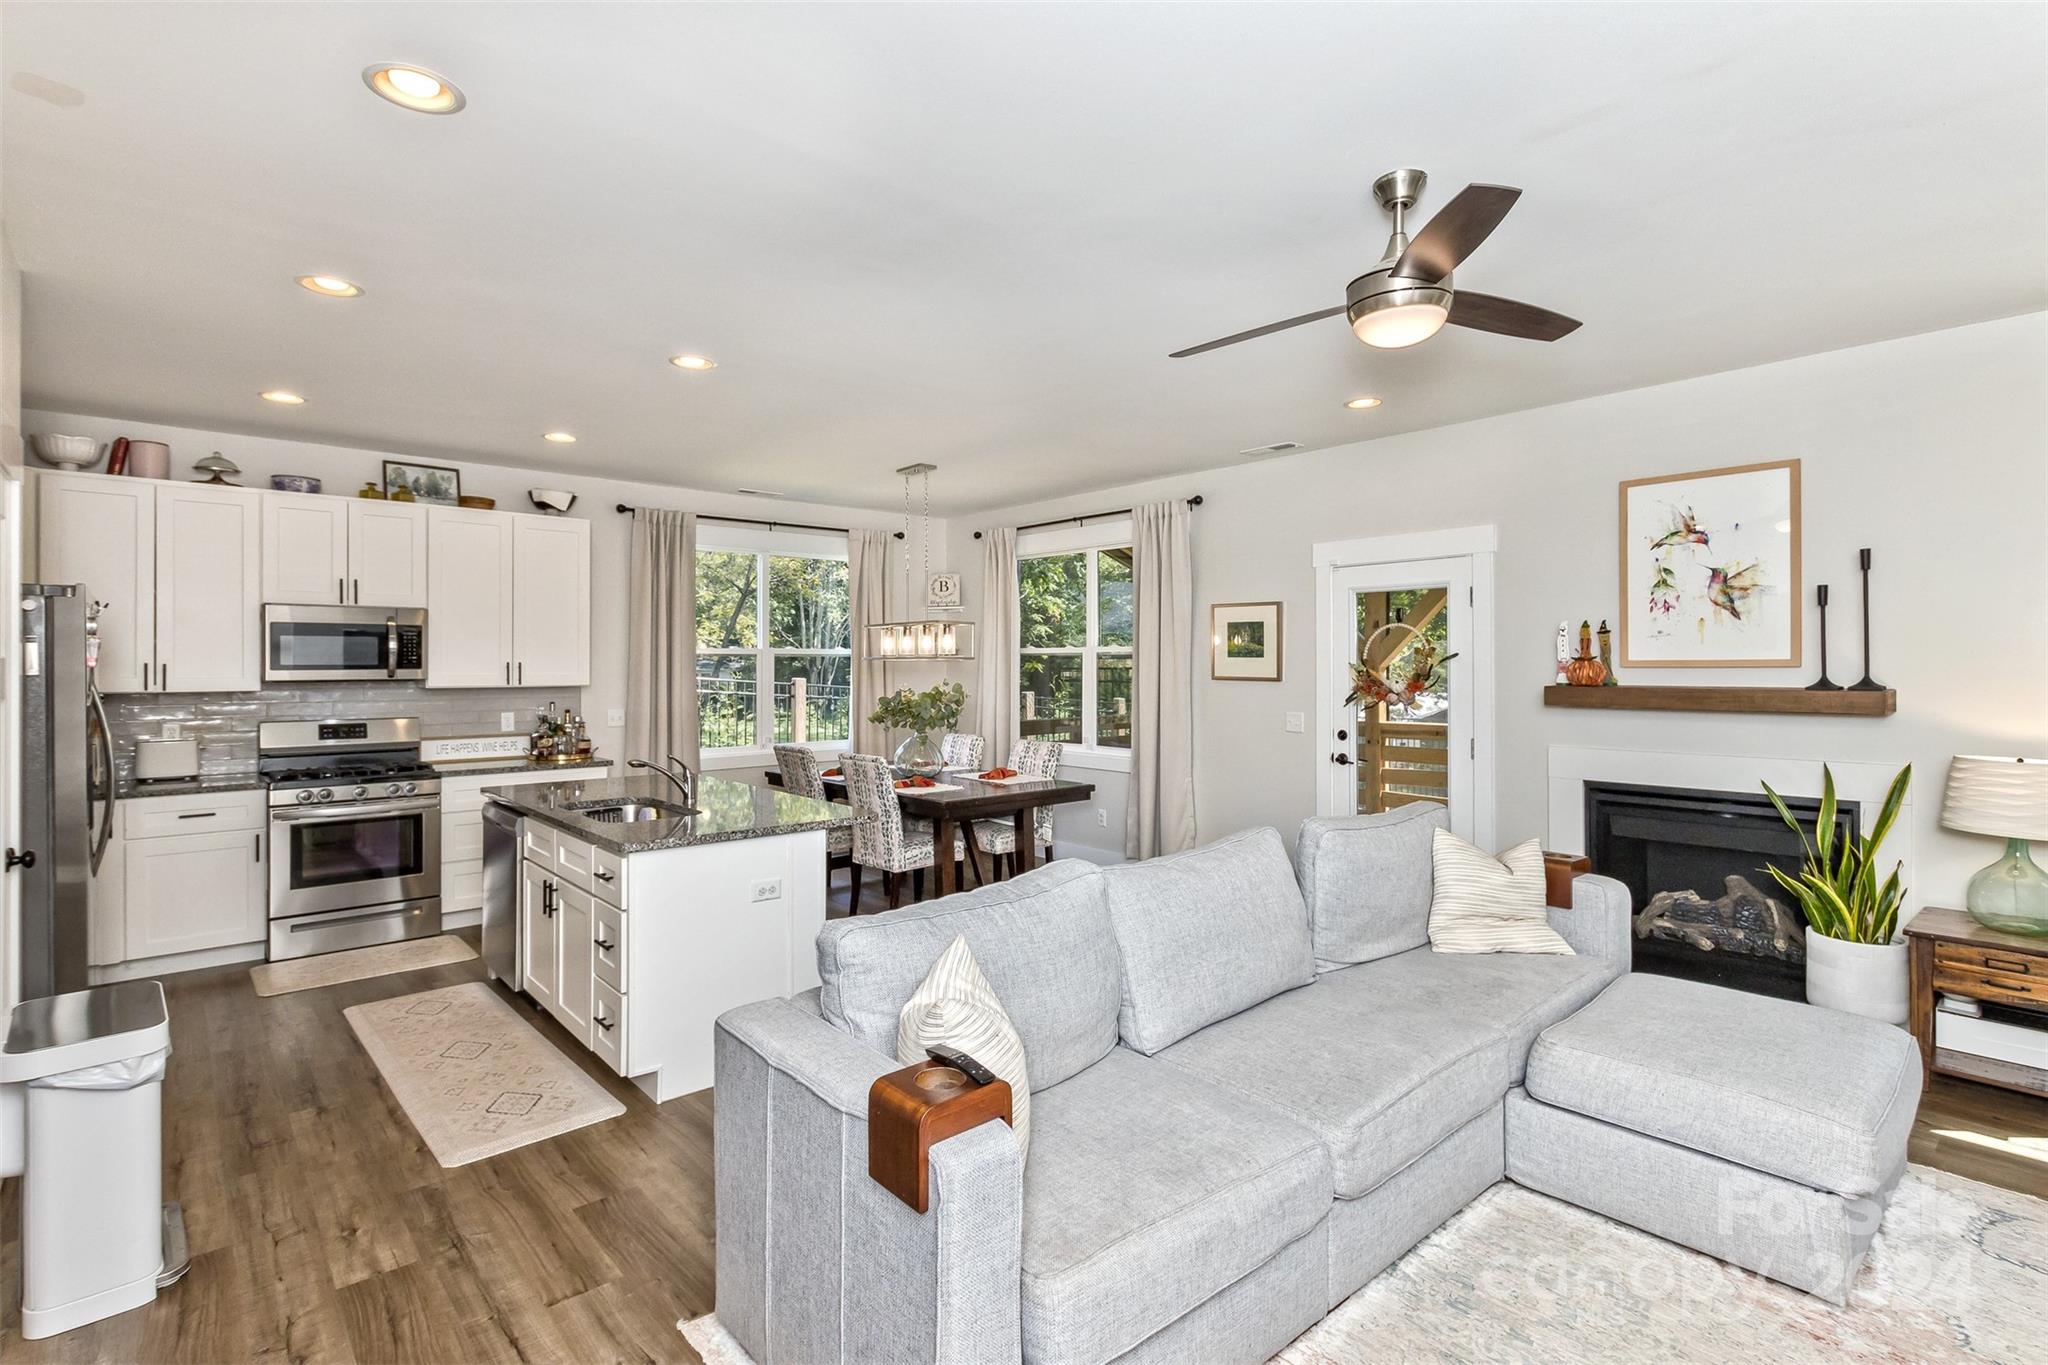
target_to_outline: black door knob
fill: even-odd
[[[23,850],[18,853],[11,847],[5,851],[5,871],[12,871],[15,867],[34,868],[36,861],[36,853],[32,850]]]
[[[1339,752],[1331,755],[1331,762],[1341,765],[1350,765],[1353,761],[1349,754],[1344,752]]]

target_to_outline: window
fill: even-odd
[[[843,743],[850,737],[850,608],[845,558],[745,549],[702,548],[696,553],[698,673],[700,744],[704,750],[765,748],[775,742]]]
[[[1022,558],[1019,562],[1019,735],[1051,739],[1086,748],[1128,750],[1131,743],[1130,701],[1132,680],[1133,614],[1132,553],[1130,546],[1114,546]]]

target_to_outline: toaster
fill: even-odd
[[[198,741],[192,738],[170,739],[138,738],[136,742],[135,763],[135,777],[138,782],[194,778],[199,774]]]

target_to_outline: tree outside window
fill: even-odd
[[[1121,546],[1020,559],[1019,566],[1019,629],[1020,735],[1087,747],[1129,749],[1131,742],[1130,709],[1134,634],[1131,548]]]
[[[760,748],[797,738],[797,696],[803,695],[803,740],[816,743],[845,742],[850,736],[850,609],[845,559],[706,549],[697,553],[698,669],[700,744],[704,750]]]

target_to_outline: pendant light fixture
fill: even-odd
[[[870,660],[908,660],[943,661],[974,658],[974,624],[966,620],[927,618],[870,624],[863,628],[863,658]],[[904,483],[904,529],[902,564],[905,608],[911,608],[911,571],[908,534],[911,526],[912,479],[923,480],[923,531],[921,544],[926,584],[930,582],[930,520],[929,479],[936,466],[929,463],[917,463],[897,469]]]

